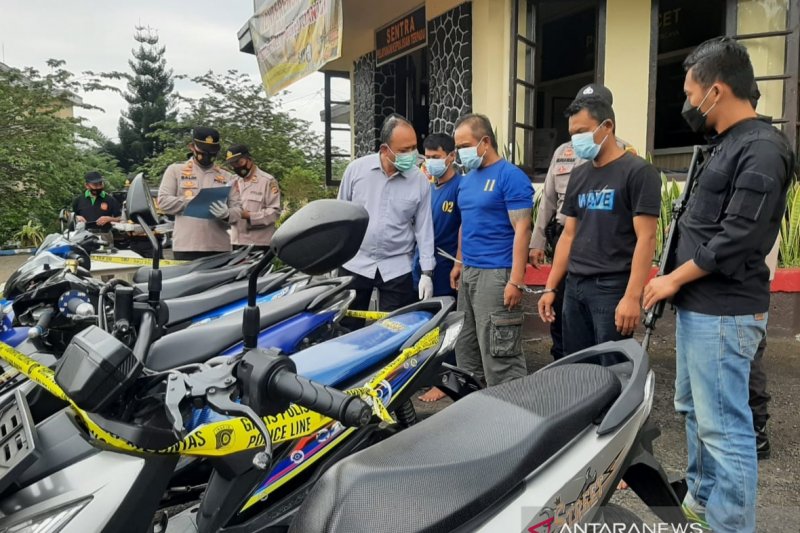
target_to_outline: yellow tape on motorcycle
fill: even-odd
[[[91,260],[99,262],[118,264],[133,266],[152,266],[152,259],[144,258],[140,258],[106,255],[91,255]],[[176,266],[179,265],[184,264],[188,261],[168,260],[162,260],[159,261],[160,267]]]
[[[371,321],[376,321],[385,318],[390,314],[386,312],[371,311],[347,310],[346,315],[347,317],[363,319]]]

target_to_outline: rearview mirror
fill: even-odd
[[[126,200],[128,217],[133,220],[153,226],[157,224],[158,220],[153,199],[146,181],[140,172],[132,181],[127,194]]]
[[[278,229],[273,236],[270,248],[281,261],[305,273],[313,275],[323,274],[341,266],[353,257],[358,251],[367,229],[369,218],[367,211],[361,206],[345,201],[326,199],[311,202],[289,217]]]

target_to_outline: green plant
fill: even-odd
[[[45,231],[43,227],[40,223],[29,220],[21,229],[14,234],[14,240],[18,241],[22,247],[38,247],[44,239]]]
[[[656,237],[656,250],[654,260],[657,264],[660,261],[665,241],[669,231],[672,214],[672,206],[681,194],[681,190],[674,179],[668,180],[665,174],[662,171],[661,176],[662,185],[661,190],[661,205]]]
[[[790,188],[787,197],[787,206],[785,215],[782,220],[780,234],[781,238],[779,255],[781,267],[796,267],[800,266],[800,183],[794,182]]]

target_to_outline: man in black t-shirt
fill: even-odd
[[[603,342],[621,339],[632,335],[640,318],[640,298],[650,270],[655,249],[658,217],[660,213],[661,183],[658,171],[643,159],[626,151],[617,144],[615,133],[615,115],[608,101],[595,95],[577,98],[566,110],[574,149],[577,156],[592,162],[574,169],[567,188],[561,213],[566,216],[564,229],[555,251],[552,269],[547,281],[546,292],[539,301],[539,314],[544,322],[555,321],[555,289],[567,274],[562,313],[564,349],[566,355]]]
[[[766,331],[770,299],[769,270],[764,260],[776,240],[785,208],[786,194],[794,167],[794,155],[787,139],[773,126],[759,119],[749,99],[754,81],[753,67],[746,48],[733,38],[714,38],[699,45],[684,61],[686,102],[681,113],[693,131],[712,134],[712,147],[700,169],[685,212],[678,221],[674,271],[651,281],[644,291],[643,307],[650,308],[657,302],[674,296],[676,311],[676,374],[675,409],[685,417],[688,456],[686,478],[688,490],[683,502],[685,515],[717,532],[755,533],[758,467],[753,416],[748,404],[748,381],[753,358]]]
[[[121,215],[121,206],[114,197],[104,191],[104,180],[101,174],[95,170],[85,175],[85,192],[74,199],[72,206],[76,221],[85,223],[88,229],[96,229],[102,231],[110,231],[112,222],[118,222]]]

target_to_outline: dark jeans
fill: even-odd
[[[410,272],[388,281],[383,280],[379,271],[376,271],[376,277],[372,279],[352,272],[340,267],[340,276],[352,276],[354,280],[350,287],[357,293],[350,307],[355,310],[367,310],[373,289],[377,288],[379,292],[379,305],[381,311],[393,311],[417,301],[417,295],[413,289],[412,276]],[[341,321],[342,326],[351,330],[357,329],[364,326],[365,320],[347,317]]]
[[[207,257],[218,254],[223,252],[215,251],[187,252],[188,251],[173,251],[173,257],[177,260],[190,261]]]
[[[758,346],[758,347],[750,368],[749,385],[749,403],[753,416],[753,421],[754,427],[759,427],[763,428],[766,424],[769,417],[767,405],[771,398],[767,391],[767,381],[766,374],[763,367],[763,357],[767,343],[765,334]]]
[[[568,274],[564,293],[563,314],[563,339],[564,353],[568,355],[586,348],[605,342],[628,338],[618,332],[615,325],[615,311],[626,290],[629,277],[628,273],[586,277]]]

